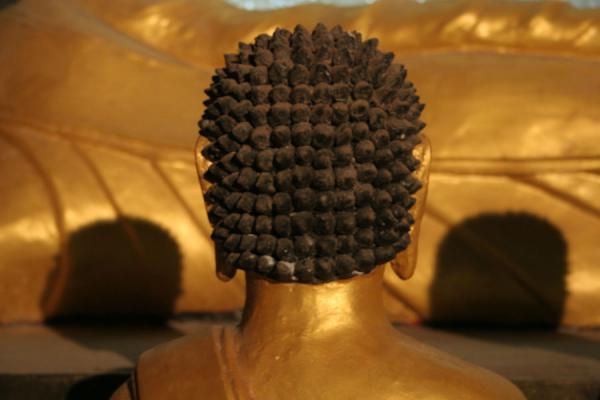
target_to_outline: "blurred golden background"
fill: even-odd
[[[244,11],[220,0],[125,0],[115,3],[96,0],[22,0],[0,2],[0,196],[0,323],[41,321],[54,316],[122,316],[183,313],[219,313],[240,309],[244,295],[241,276],[228,283],[217,281],[209,227],[194,167],[193,148],[206,87],[215,68],[223,64],[222,55],[263,32],[300,23],[312,28],[316,23],[337,24],[381,40],[380,48],[396,52],[396,62],[404,63],[426,106],[424,117],[433,152],[428,204],[422,227],[418,267],[412,280],[402,282],[389,268],[386,272],[386,303],[391,317],[402,322],[571,325],[600,325],[600,9],[579,10],[562,2],[466,1],[438,1],[422,4],[412,1],[380,0],[371,5],[342,8],[316,4],[269,11]]]

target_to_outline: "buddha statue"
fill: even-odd
[[[143,353],[130,380],[114,394],[113,399],[373,399],[525,399],[516,387],[506,380],[490,372],[422,344],[396,331],[387,319],[382,300],[383,266],[390,262],[401,277],[408,279],[414,270],[418,229],[426,196],[430,151],[419,116],[423,108],[403,65],[392,63],[394,55],[377,50],[377,39],[363,40],[360,34],[318,24],[312,33],[299,25],[292,32],[277,28],[272,36],[260,35],[252,45],[240,43],[239,54],[225,55],[226,67],[217,70],[209,89],[197,147],[198,166],[217,252],[218,277],[230,280],[240,268],[246,275],[246,302],[240,326],[215,326],[210,336],[186,336]]]
[[[67,3],[31,0],[0,6],[0,47],[6,53],[0,75],[0,168],[5,206],[0,213],[0,324],[37,323],[56,317],[137,316],[157,313],[151,303],[161,302],[167,316],[182,313],[229,313],[242,308],[244,299],[243,273],[224,285],[215,276],[214,246],[189,146],[190,129],[203,106],[197,87],[209,86],[214,69],[239,40],[246,41],[279,25],[292,29],[296,23],[314,24],[315,18],[375,37],[410,69],[410,78],[427,101],[427,131],[436,155],[431,167],[430,194],[421,228],[419,264],[415,276],[405,283],[387,267],[384,276],[384,303],[392,321],[527,326],[543,324],[583,327],[600,325],[600,269],[598,265],[600,186],[593,171],[600,169],[597,108],[588,105],[600,103],[600,75],[593,60],[600,59],[600,14],[592,9],[577,9],[565,2],[480,1],[460,2],[378,0],[368,5],[347,8],[319,3],[260,12],[238,9],[225,0],[204,1],[130,0],[126,8],[100,0],[71,0]],[[169,250],[150,265],[174,265],[159,274],[171,279],[166,283],[149,272],[139,245],[147,239],[163,238],[150,244],[149,254]],[[512,232],[530,231],[531,226],[543,235],[534,242],[516,240]],[[148,302],[149,291],[140,294],[139,279],[165,293]],[[101,275],[109,285],[98,285],[97,264],[110,273]],[[97,258],[96,242],[111,249]],[[115,236],[102,236],[110,230],[117,231],[119,251],[115,251]],[[141,270],[141,274],[119,274],[124,262],[130,272]],[[115,285],[125,288],[116,296]],[[154,231],[160,236],[139,236]]]

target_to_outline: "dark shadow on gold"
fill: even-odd
[[[555,328],[560,324],[566,295],[565,281],[567,270],[567,244],[560,230],[546,220],[527,213],[494,214],[490,213],[467,219],[452,228],[442,241],[438,250],[436,271],[431,290],[431,324],[449,326],[539,327]]]
[[[17,4],[19,0],[0,0],[0,11],[4,10],[4,9]]]
[[[182,256],[177,243],[166,230],[148,221],[132,218],[121,218],[114,221],[102,221],[84,227],[73,233],[65,247],[67,254],[58,256],[56,269],[48,281],[41,307],[50,313],[49,326],[62,336],[93,350],[106,350],[122,355],[135,364],[138,357],[143,351],[181,335],[165,322],[172,316],[176,299],[180,292],[181,282]],[[112,371],[93,376],[83,377],[69,388],[66,399],[106,399],[124,381],[127,371]]]
[[[150,222],[132,218],[123,218],[115,221],[98,222],[74,232],[69,238],[66,258],[58,262],[58,267],[49,280],[46,288],[42,306],[47,310],[50,299],[54,299],[50,310],[52,319],[68,317],[116,319],[134,317],[142,317],[162,319],[172,314],[175,301],[180,292],[181,268],[181,255],[177,242],[162,228]]]
[[[488,213],[469,218],[454,226],[443,239],[438,249],[435,275],[431,289],[431,318],[428,323],[448,330],[455,334],[470,338],[504,345],[508,348],[536,348],[549,353],[559,353],[595,361],[600,360],[600,344],[581,336],[555,330],[561,323],[567,291],[566,284],[568,247],[559,229],[546,220],[529,213]]]

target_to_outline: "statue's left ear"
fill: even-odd
[[[204,179],[204,173],[207,171],[211,164],[209,160],[205,159],[201,152],[204,147],[208,144],[208,140],[205,137],[199,136],[195,145],[195,161],[196,169],[203,195],[204,195],[211,185],[211,183]],[[236,271],[235,267],[230,266],[219,256],[218,252],[215,252],[216,262],[216,273],[219,279],[223,281],[230,281],[235,275]]]
[[[422,134],[422,143],[415,147],[413,154],[420,162],[419,168],[413,174],[422,184],[422,188],[414,195],[416,202],[411,211],[413,217],[415,221],[410,230],[411,243],[407,249],[397,255],[391,262],[391,266],[399,277],[406,280],[410,278],[413,274],[416,266],[418,245],[420,226],[425,207],[428,185],[429,173],[431,157],[431,146],[428,138]]]

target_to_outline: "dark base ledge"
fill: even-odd
[[[132,324],[59,324],[51,326],[14,326],[0,328],[0,400],[65,399],[105,400],[126,378],[138,355],[146,349],[186,333],[209,334],[210,321],[202,320],[173,321],[167,325]],[[398,330],[421,341],[501,374],[519,386],[530,400],[600,400],[600,330],[590,330],[551,332],[543,331],[437,330],[423,327],[403,326]]]

